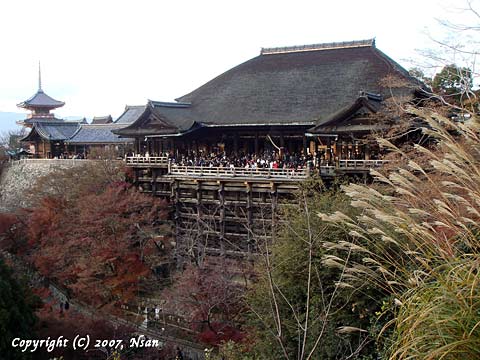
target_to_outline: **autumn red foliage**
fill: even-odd
[[[166,307],[167,311],[174,312],[190,323],[192,329],[198,332],[198,340],[208,345],[217,346],[226,341],[240,342],[245,337],[240,328],[239,319],[244,309],[242,305],[242,296],[245,290],[248,271],[239,267],[237,263],[225,260],[219,264],[206,261],[201,268],[194,265],[187,266],[185,270],[176,276],[172,286],[164,292],[164,298],[167,302]]]
[[[7,213],[0,213],[0,249],[14,252],[18,252],[24,247],[25,243],[22,229],[24,228],[21,221],[21,217],[15,214]]]
[[[139,193],[124,183],[113,183],[106,187],[104,191],[99,193],[87,193],[73,201],[69,201],[61,197],[45,197],[36,208],[31,210],[27,224],[29,244],[31,248],[31,260],[41,273],[51,279],[55,280],[72,291],[72,295],[95,306],[112,305],[119,301],[127,301],[135,295],[138,288],[139,281],[152,273],[145,260],[156,248],[152,243],[156,232],[167,215],[167,208],[165,203],[159,200]]]

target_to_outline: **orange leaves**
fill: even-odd
[[[150,270],[142,259],[145,254],[140,244],[151,242],[151,236],[144,235],[155,233],[161,220],[167,216],[166,204],[156,199],[138,193],[120,184],[108,186],[98,193],[87,192],[74,200],[67,201],[63,198],[53,197],[45,198],[40,202],[38,207],[32,210],[29,219],[29,240],[33,247],[32,258],[39,269],[43,274],[63,282],[80,298],[95,305],[103,305],[132,297],[136,293],[140,278],[150,275]]]

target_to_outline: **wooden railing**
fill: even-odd
[[[168,166],[169,162],[169,161],[168,157],[164,156],[159,157],[155,157],[149,156],[151,157],[141,156],[129,156],[131,157],[126,157],[126,164],[130,166],[136,166],[140,165],[147,166]]]
[[[297,179],[302,179],[308,176],[308,169],[284,169],[260,168],[252,169],[254,168],[231,167],[212,167],[190,166],[180,166],[173,164],[170,168],[169,174],[180,176],[203,176],[220,177],[224,176],[229,177],[249,177],[274,178]]]
[[[168,167],[168,174],[179,176],[189,176],[194,177],[199,176],[210,177],[250,177],[294,179],[302,179],[308,177],[310,172],[307,168],[295,169],[254,168],[232,167],[187,166],[172,164],[167,157],[156,157],[135,156],[126,158],[127,166],[154,167]],[[378,168],[383,166],[388,161],[382,160],[339,160],[336,165],[321,165],[318,169],[321,176],[333,176],[338,173],[347,172],[351,170],[366,171],[372,168]]]
[[[382,167],[384,164],[388,162],[389,161],[383,160],[340,160],[339,163],[339,168],[342,169],[365,169]]]

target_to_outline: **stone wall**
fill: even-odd
[[[30,190],[37,180],[39,178],[57,169],[67,168],[84,165],[89,160],[71,159],[25,159],[17,161],[13,161],[7,164],[0,175],[0,212],[10,211],[14,211],[19,208],[30,206]]]

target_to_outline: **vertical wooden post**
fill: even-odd
[[[184,239],[181,239],[180,232],[179,228],[181,223],[180,204],[180,191],[179,180],[175,180],[173,186],[174,199],[175,213],[174,218],[176,250],[177,260],[177,267],[182,269],[183,263],[183,257],[185,256],[183,246],[186,245],[182,243]]]
[[[226,252],[225,245],[225,198],[224,183],[220,181],[218,191],[220,206],[220,229],[221,241],[220,246],[221,256],[225,255],[225,250]]]
[[[157,170],[153,168],[151,168],[152,180],[151,179],[152,196],[155,196],[157,191]]]
[[[271,230],[272,240],[276,239],[275,238],[276,217],[278,200],[277,184],[273,183],[271,183],[271,192],[270,190],[271,198],[271,209],[272,213],[271,218]]]
[[[247,241],[249,245],[249,250],[250,248],[253,240],[252,236],[253,228],[253,205],[252,192],[252,188],[250,183],[246,182],[246,198],[247,202],[246,202],[247,224]]]
[[[133,169],[134,179],[133,178],[134,186],[137,187],[138,187],[138,171],[140,171],[136,168]]]
[[[196,195],[197,204],[196,202],[197,218],[197,225],[198,237],[203,240],[203,235],[204,237],[203,231],[204,227],[202,223],[202,218],[203,214],[202,207],[202,182],[197,180]],[[202,246],[202,251],[205,252],[205,248],[204,250]]]
[[[236,156],[238,153],[238,147],[239,137],[238,133],[236,133],[234,134],[233,145],[233,152]]]

